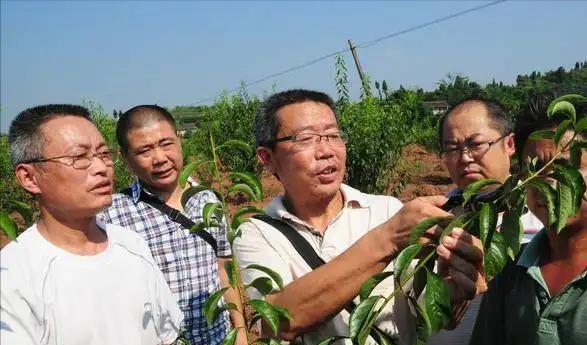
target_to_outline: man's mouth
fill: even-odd
[[[93,192],[104,193],[112,193],[112,183],[109,181],[102,181],[93,186],[93,187],[89,190]]]
[[[157,172],[153,172],[152,175],[157,178],[164,178],[168,177],[172,174],[173,170],[174,169],[170,168],[169,169]]]

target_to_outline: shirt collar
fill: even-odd
[[[133,201],[136,205],[140,200],[141,191],[152,197],[155,197],[161,199],[158,195],[155,194],[150,192],[147,188],[144,188],[143,183],[139,180],[141,179],[136,178],[132,185],[131,184],[132,198]],[[194,186],[198,185],[198,184],[190,175],[187,180],[187,181],[190,186]]]
[[[523,267],[528,268],[539,265],[540,255],[543,247],[548,240],[547,238],[546,229],[543,229],[536,234],[531,241],[527,244],[525,248],[522,252],[517,262],[517,265]]]
[[[366,195],[358,190],[342,183],[340,188],[344,201],[344,207],[350,207],[357,205],[362,208],[370,207],[370,202]],[[266,210],[268,214],[280,219],[294,220],[301,223],[305,223],[286,209],[283,202],[283,196],[277,196],[267,205]]]

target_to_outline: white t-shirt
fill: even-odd
[[[274,198],[266,208],[267,215],[285,221],[296,229],[311,245],[316,252],[324,261],[328,262],[346,250],[370,230],[388,220],[404,205],[394,197],[369,195],[345,185],[340,185],[344,198],[344,207],[328,226],[323,235],[285,209],[282,197]],[[297,252],[287,238],[280,232],[264,222],[254,219],[241,225],[242,236],[234,241],[234,250],[240,264],[244,282],[248,284],[258,277],[265,276],[262,272],[244,268],[252,263],[268,267],[280,274],[285,285],[313,271]],[[401,344],[411,344],[415,333],[414,320],[405,299],[398,294],[397,298],[389,303],[376,324],[381,329],[395,338],[399,338]],[[302,337],[305,344],[317,344],[328,337],[338,335],[349,335],[349,313],[343,311]],[[371,295],[388,296],[394,289],[393,276],[378,285]],[[251,288],[247,290],[252,298],[260,298],[257,289]],[[392,270],[393,262],[385,270]],[[349,340],[344,344],[351,344]],[[336,343],[343,344],[343,340]]]
[[[19,236],[16,242],[9,243],[0,253],[1,299],[0,337],[2,344],[13,345],[44,344],[51,345],[142,345],[169,344],[176,339],[183,316],[162,275],[154,261],[146,244],[136,233],[124,230],[115,225],[98,223],[100,228],[105,229],[108,239],[107,249],[97,255],[83,256],[72,254],[50,243],[39,232],[35,224]]]

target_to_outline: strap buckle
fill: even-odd
[[[171,208],[170,212],[168,213],[169,219],[170,217],[173,221],[177,221],[181,213],[177,209],[173,208]]]

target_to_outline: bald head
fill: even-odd
[[[441,119],[439,125],[439,143],[441,150],[443,147],[444,135],[446,131],[445,125],[448,118],[457,114],[465,116],[482,116],[487,117],[489,127],[498,131],[502,136],[514,132],[514,127],[512,121],[501,105],[495,102],[479,99],[468,99],[455,104]]]

